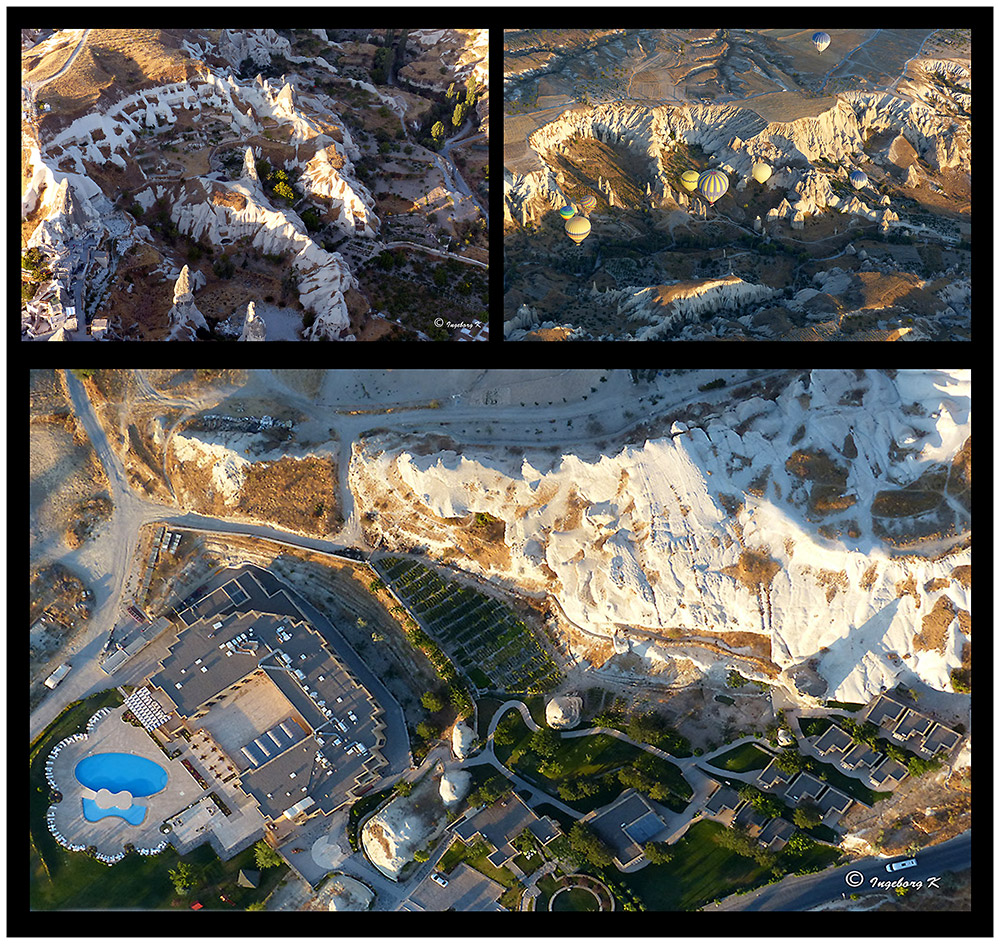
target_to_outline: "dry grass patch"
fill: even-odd
[[[780,571],[781,567],[780,563],[770,558],[770,552],[768,548],[744,549],[737,564],[731,565],[722,569],[721,573],[734,579],[749,590],[756,591],[769,588],[775,574]]]
[[[819,585],[826,588],[826,599],[828,603],[833,601],[838,589],[846,591],[849,587],[849,580],[846,571],[842,570],[838,572],[824,569],[816,569],[806,566],[804,572],[812,575]]]
[[[971,589],[971,565],[960,565],[952,570],[951,575],[951,579],[955,580],[966,589]]]
[[[176,82],[181,82],[197,72],[197,64],[180,49],[180,40],[164,30],[146,29],[127,30],[93,30],[69,70],[44,88],[43,99],[52,105],[52,114],[43,117],[42,128],[47,131],[57,131],[56,125],[62,125],[93,109],[102,97],[114,101],[145,88]],[[67,57],[60,51],[60,65]]]
[[[915,578],[911,574],[903,581],[898,581],[895,586],[896,597],[901,598],[907,595],[911,595],[914,599],[916,608],[920,608],[921,599],[917,590]]]
[[[329,458],[310,457],[301,459],[285,458],[272,462],[255,464],[249,468],[236,506],[237,513],[301,533],[324,535],[334,530],[340,522],[339,494],[336,462]]]
[[[923,617],[921,629],[914,637],[914,648],[923,651],[935,650],[944,655],[947,639],[947,631],[955,617],[955,608],[951,600],[945,596],[941,596],[936,601],[931,611]]]

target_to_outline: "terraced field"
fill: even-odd
[[[463,670],[478,689],[520,693],[546,692],[557,685],[561,676],[555,663],[524,622],[501,602],[473,589],[442,579],[438,574],[415,561],[385,557],[376,564],[378,571],[445,651]]]

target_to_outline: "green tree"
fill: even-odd
[[[800,855],[809,851],[815,847],[817,843],[812,837],[805,833],[800,831],[796,831],[786,844],[784,851],[791,855]]]
[[[408,781],[401,780],[396,783],[394,789],[397,795],[405,797],[411,795],[414,786]]]
[[[274,194],[290,202],[295,199],[295,193],[286,181],[279,181],[274,188]]]
[[[444,126],[440,120],[434,123],[431,129],[431,134],[436,144],[440,144],[444,134]]]
[[[781,752],[775,759],[775,764],[782,772],[789,773],[797,773],[807,769],[807,759],[796,750],[790,748]]]
[[[529,743],[530,749],[542,757],[547,758],[551,758],[557,753],[561,743],[561,739],[557,733],[551,729],[543,726],[532,734]]]
[[[260,840],[253,846],[257,867],[263,869],[280,866],[284,864],[283,860],[278,851],[274,849],[264,840]]]
[[[570,845],[575,852],[596,868],[604,868],[611,865],[613,857],[611,852],[604,842],[587,826],[580,822],[575,822],[571,828],[569,834]]]
[[[516,719],[509,716],[499,722],[494,732],[493,739],[495,745],[504,746],[508,746],[513,744],[517,741],[516,726]]]
[[[792,818],[795,825],[803,829],[813,828],[821,824],[822,818],[821,811],[812,804],[804,803],[793,811]]]
[[[474,706],[471,699],[465,690],[456,686],[452,686],[449,692],[449,701],[460,717],[465,718],[472,714]]]
[[[253,902],[248,905],[245,910],[248,911],[262,911],[266,910],[266,903],[262,901],[256,901],[258,902]]]
[[[444,700],[440,694],[432,691],[427,691],[421,697],[421,703],[428,711],[433,712],[441,711],[445,706]]]
[[[653,842],[651,841],[646,843],[643,850],[646,857],[652,864],[664,864],[670,862],[673,857],[673,852],[670,847],[666,842]]]
[[[421,721],[416,727],[416,733],[425,740],[430,740],[437,736],[438,732],[436,727],[425,721]]]
[[[776,854],[767,851],[756,842],[745,829],[736,826],[732,826],[715,834],[713,838],[715,842],[741,856],[755,859],[762,867],[770,868],[777,862]]]
[[[460,127],[464,119],[464,110],[461,102],[455,106],[452,117],[452,123],[455,128]]]
[[[430,857],[430,853],[425,849],[419,849],[414,854],[414,861],[420,863],[427,862]]]
[[[168,871],[168,874],[178,894],[183,894],[194,886],[196,882],[196,872],[193,866],[189,863],[180,861],[175,868]]]

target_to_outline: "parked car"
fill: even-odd
[[[916,866],[918,864],[916,859],[910,859],[888,864],[886,867],[886,872],[892,872]]]
[[[433,872],[431,878],[437,883],[444,888],[448,885],[448,881],[443,876],[436,872]]]

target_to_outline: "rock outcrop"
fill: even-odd
[[[254,302],[248,302],[247,310],[241,335],[238,339],[240,341],[264,341],[266,337],[266,326],[263,318],[256,315]]]
[[[549,727],[556,729],[570,729],[579,724],[583,700],[578,696],[563,695],[554,697],[546,704],[546,722]]]
[[[251,30],[222,30],[217,49],[218,54],[232,65],[237,66],[249,57],[258,66],[270,65],[272,54],[288,56],[292,53],[289,40],[280,36],[272,29],[253,29]]]
[[[241,179],[259,187],[260,182],[256,167],[256,161],[252,147],[248,146],[245,153],[241,174]]]
[[[457,758],[461,760],[468,757],[475,739],[475,734],[467,725],[460,721],[455,726],[453,730],[452,741],[453,752]]]
[[[168,313],[171,330],[167,340],[194,340],[196,336],[196,330],[200,328],[207,330],[208,326],[205,318],[195,305],[190,280],[189,269],[186,264],[181,270],[174,288],[173,306]]]

